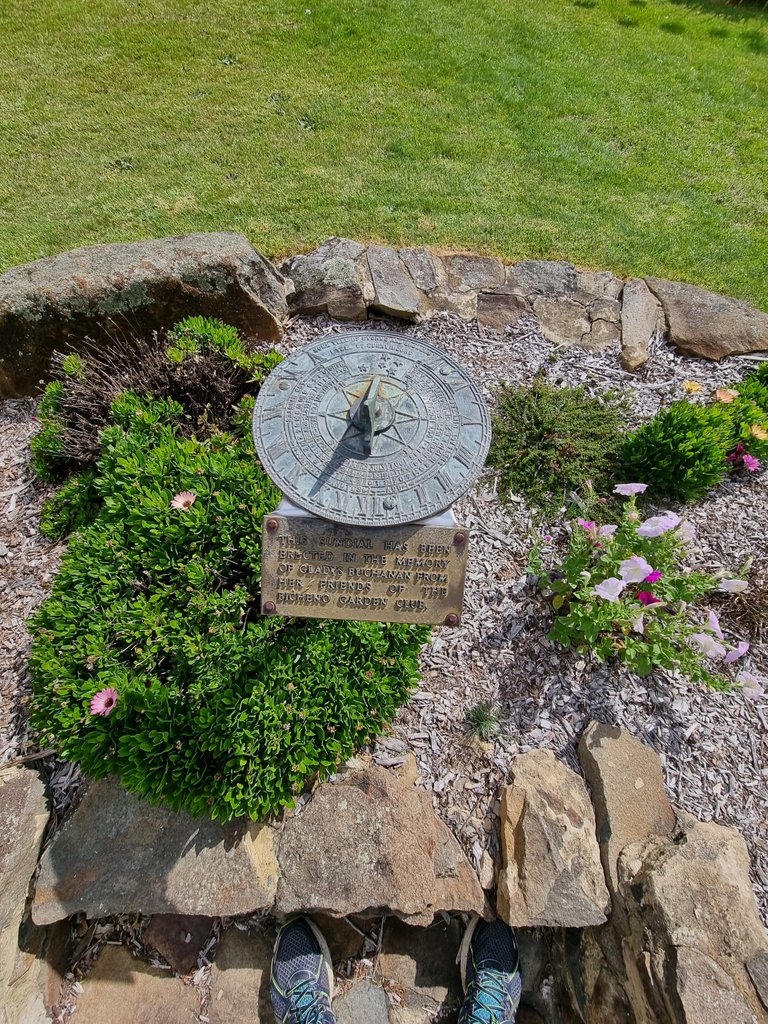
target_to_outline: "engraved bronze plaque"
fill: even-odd
[[[335,333],[299,348],[272,371],[261,388],[253,412],[253,435],[256,449],[266,471],[292,503],[311,513],[334,522],[373,527],[411,523],[439,513],[468,491],[482,471],[491,436],[489,413],[480,389],[466,370],[449,355],[416,338],[385,331]]]
[[[389,622],[457,625],[461,618],[469,533],[464,527],[409,526],[360,528],[308,517],[272,514],[264,518],[262,558],[262,614]]]

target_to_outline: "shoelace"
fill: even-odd
[[[317,983],[311,979],[305,979],[297,983],[288,995],[293,1003],[293,1010],[290,1020],[296,1024],[328,1024],[333,1020],[332,1016],[326,1016],[327,1004],[323,998],[324,993],[318,992]]]
[[[472,1007],[469,1015],[461,1018],[461,1024],[506,1024],[512,1020],[507,1014],[509,995],[500,976],[494,971],[477,974],[468,985],[464,1002],[464,1006]]]

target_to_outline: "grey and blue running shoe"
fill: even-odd
[[[512,929],[499,919],[489,923],[478,917],[471,921],[463,938],[458,957],[465,996],[459,1017],[459,1024],[514,1024],[522,988],[518,949]]]
[[[274,1013],[279,1024],[337,1024],[331,1008],[331,998],[334,982],[331,957],[325,940],[319,929],[307,917],[298,917],[288,921],[281,927],[276,940],[271,969],[271,996]]]

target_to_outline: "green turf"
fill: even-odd
[[[642,0],[270,0],[0,0],[0,268],[79,245],[205,230],[239,229],[271,257],[312,247],[332,233],[395,243],[419,243],[489,252],[508,258],[559,257],[625,274],[658,274],[703,284],[768,307],[768,195],[768,13],[757,7]]]

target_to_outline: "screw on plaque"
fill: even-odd
[[[273,531],[277,529],[279,525],[278,521],[273,518],[268,519],[266,524],[268,530]]]
[[[459,531],[454,534],[454,544],[459,545],[464,544],[467,538],[466,532]]]
[[[264,603],[263,610],[264,614],[272,614],[276,611],[276,607],[275,602],[269,601]]]
[[[455,613],[450,613],[445,617],[444,624],[448,626],[457,626],[459,622],[459,616]]]

